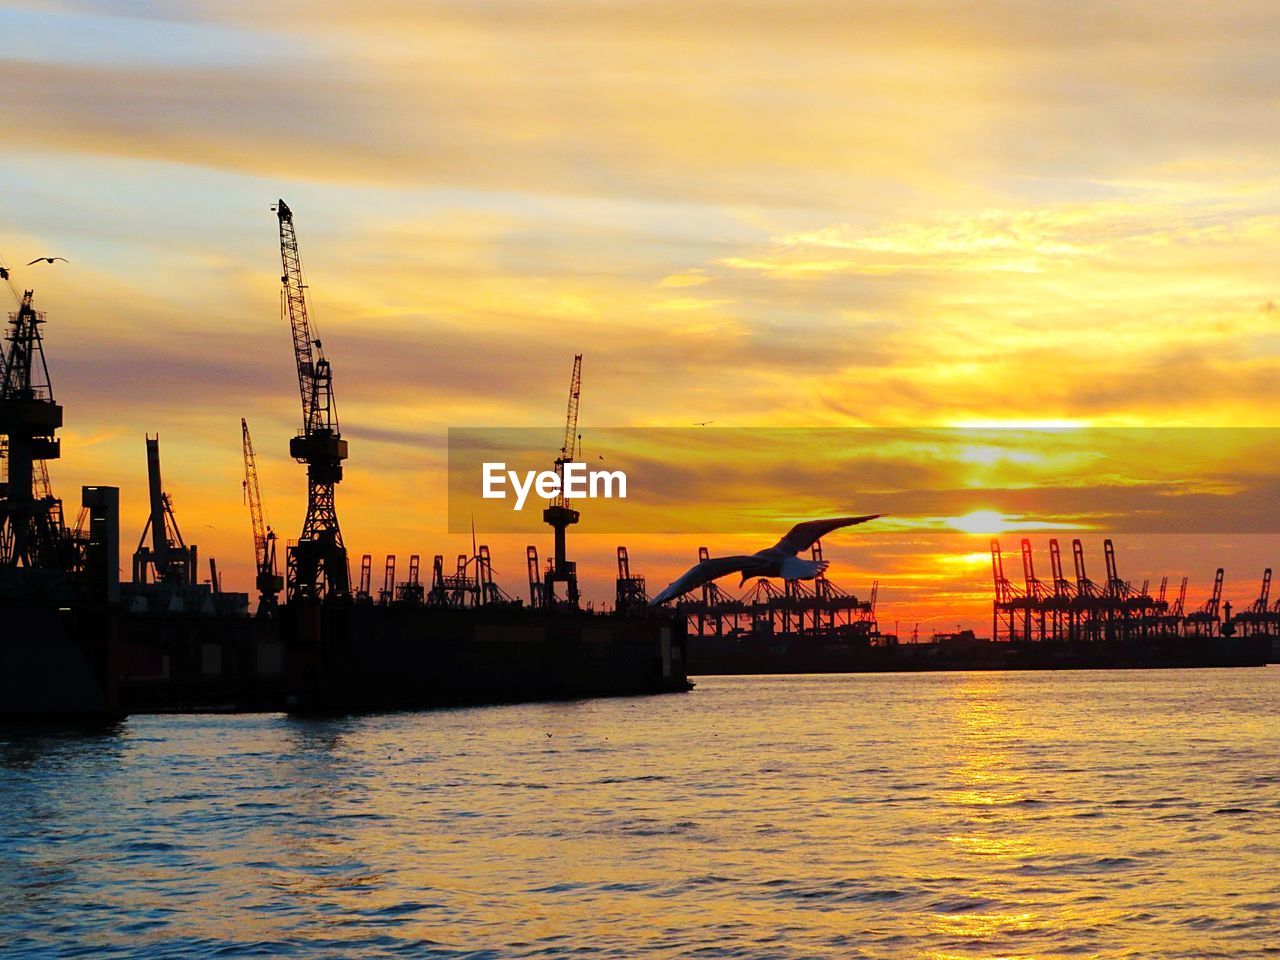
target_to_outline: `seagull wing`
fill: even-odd
[[[883,515],[867,515],[854,517],[843,517],[802,522],[796,525],[774,545],[773,550],[779,550],[791,555],[795,555],[811,547],[821,538],[832,531],[844,527],[863,523],[877,518]]]
[[[37,257],[39,258],[34,259],[26,264],[29,266],[40,262],[45,258],[41,258]]]
[[[70,262],[64,257],[55,257],[50,260],[60,260],[63,262]]]
[[[752,570],[767,562],[757,555],[742,555],[706,559],[691,568],[664,589],[650,601],[650,606],[656,606],[681,596],[705,584],[728,574]]]

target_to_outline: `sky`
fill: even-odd
[[[73,509],[81,483],[120,485],[126,560],[146,517],[144,433],[160,434],[165,478],[184,535],[218,558],[228,588],[250,589],[252,547],[241,487],[239,417],[250,420],[271,523],[286,536],[301,527],[306,485],[286,446],[300,419],[287,325],[280,317],[275,198],[290,202],[351,453],[337,506],[352,554],[458,554],[470,538],[446,532],[445,440],[448,427],[556,427],[562,420],[573,353],[584,353],[583,426],[925,427],[1004,423],[1109,426],[1272,426],[1279,405],[1280,65],[1272,47],[1280,16],[1273,2],[1011,2],[604,2],[597,0],[410,2],[99,0],[1,3],[0,256],[47,314],[48,363],[67,422],[52,482]],[[833,580],[861,595],[879,578],[882,617],[941,628],[989,617],[989,533],[864,529],[829,538]],[[1226,566],[1229,596],[1250,603],[1264,566],[1280,561],[1274,535],[1119,537],[1121,563],[1132,578],[1191,575],[1193,598]],[[716,554],[769,543],[780,531],[764,525],[744,533],[632,538],[632,564],[661,586],[706,542]],[[611,595],[615,536],[590,533],[586,512],[576,547],[591,598]],[[525,537],[489,536],[503,586],[520,593]],[[853,475],[813,510],[878,512]],[[22,267],[36,255],[64,255],[71,262]],[[1027,515],[992,496],[991,512]]]

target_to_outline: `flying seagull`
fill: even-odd
[[[811,547],[825,535],[837,529],[874,520],[882,514],[808,521],[797,524],[773,546],[753,554],[707,559],[692,567],[650,601],[650,606],[657,606],[679,597],[704,584],[731,573],[740,572],[742,576],[740,586],[752,577],[778,577],[789,580],[816,578],[828,567],[827,561],[801,560],[796,554]]]
[[[707,420],[705,421],[698,421],[694,422],[694,425],[701,426],[706,426],[711,424],[715,422],[714,420]]]
[[[65,257],[50,257],[46,256],[44,257],[38,257],[27,264],[28,266],[36,264],[40,262],[47,262],[51,264],[57,261],[69,262]]]

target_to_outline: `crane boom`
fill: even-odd
[[[336,410],[333,400],[331,367],[324,357],[320,340],[314,336],[308,308],[306,290],[292,212],[282,198],[277,205],[282,263],[282,300],[290,323],[301,398],[304,435],[326,429],[336,433],[338,429]]]
[[[563,492],[563,469],[565,464],[574,460],[578,449],[578,423],[581,387],[582,354],[574,356],[567,407],[565,433],[560,451],[554,463],[556,473],[561,477],[561,490],[552,501],[555,506],[568,507],[568,501]]]
[[[575,563],[567,559],[566,546],[566,528],[579,522],[580,513],[571,507],[564,493],[564,466],[575,459],[578,445],[577,431],[581,382],[582,354],[576,354],[574,358],[568,401],[564,439],[555,463],[555,472],[562,480],[557,493],[543,513],[543,519],[554,529],[554,562],[544,581],[544,602],[551,605],[556,604],[555,583],[562,582],[566,583],[567,603],[576,608],[579,597]]]
[[[260,594],[258,615],[268,615],[277,608],[277,595],[283,587],[282,578],[277,574],[276,559],[275,534],[265,522],[265,513],[262,502],[256,458],[246,420],[242,418],[242,437],[245,475],[243,485],[250,513],[254,542],[256,577],[255,584]]]
[[[582,354],[577,354],[574,359],[567,409],[565,434],[561,448],[559,462],[563,464],[574,459],[577,449],[577,433],[581,385]]]
[[[246,418],[241,419],[245,479],[243,484],[250,513],[254,543],[256,567],[261,572],[267,557],[267,530],[264,517],[255,455]]]

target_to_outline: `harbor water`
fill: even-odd
[[[141,716],[99,729],[0,729],[0,955],[116,957],[576,957],[829,958],[1264,957],[1280,949],[1280,669],[704,678],[690,694],[321,719],[268,715]]]

